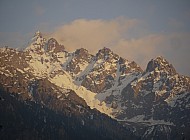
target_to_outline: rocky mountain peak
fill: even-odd
[[[106,60],[108,58],[113,55],[113,52],[108,48],[104,47],[103,49],[100,49],[96,55],[98,59],[102,59]]]
[[[42,37],[42,34],[38,29],[37,33],[36,31],[34,37],[36,36],[37,37]]]
[[[90,54],[87,52],[89,51],[83,48],[79,48],[81,49],[77,49],[75,52],[75,55],[79,55]]]
[[[160,64],[164,64],[168,63],[169,65],[169,63],[163,56],[159,56],[155,58],[154,61],[159,63]]]
[[[106,47],[105,47],[101,49],[100,49],[98,53],[101,53],[108,54],[112,52],[111,49],[110,49]]]
[[[161,56],[156,57],[158,58],[153,59],[150,61],[149,62],[147,66],[146,71],[147,72],[155,71],[157,69],[159,71],[163,71],[171,74],[172,75],[176,74],[176,71],[172,64],[169,63],[166,59]]]
[[[65,47],[64,46],[59,44],[56,39],[52,38],[50,38],[47,42],[47,51],[50,52],[54,52],[55,53],[60,52],[65,50]]]
[[[46,44],[46,39],[43,37],[41,32],[39,31],[37,31],[34,35],[32,39],[30,40],[32,40],[29,44],[29,46],[24,50],[26,51],[30,51],[35,52],[41,54],[45,51],[44,48]]]
[[[32,44],[33,44],[36,45],[34,44],[44,45],[44,44],[46,40],[43,36],[41,32],[39,31],[37,31],[34,35],[32,39]]]
[[[47,50],[51,50],[55,47],[59,45],[56,39],[52,38],[51,37],[48,41]]]

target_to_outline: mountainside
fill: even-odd
[[[59,44],[55,38],[45,39],[39,31],[34,36],[30,45],[23,51],[19,51],[9,48],[0,48],[0,81],[1,97],[0,95],[1,110],[0,114],[4,117],[0,120],[1,132],[0,136],[5,139],[11,139],[7,135],[11,126],[10,124],[16,120],[23,122],[21,125],[13,127],[10,131],[16,130],[15,135],[20,140],[22,136],[27,139],[29,130],[33,130],[34,135],[33,139],[40,139],[39,135],[42,135],[41,139],[54,139],[55,136],[58,139],[66,138],[71,139],[89,139],[90,137],[96,139],[186,139],[190,138],[190,77],[179,75],[173,66],[166,60],[160,56],[148,62],[146,70],[142,70],[134,61],[129,61],[112,52],[109,48],[104,48],[100,50],[94,55],[90,54],[87,49],[81,48],[73,52],[68,52],[64,46]],[[27,116],[23,115],[24,111],[34,116],[33,123],[43,122],[42,126],[33,126],[26,122]],[[45,128],[53,133],[46,134]],[[29,129],[21,133],[18,131],[22,129]],[[50,118],[51,122],[47,123],[46,117]],[[67,122],[72,122],[71,125],[65,124]],[[6,120],[6,116],[12,117]],[[26,124],[31,127],[25,128]]]

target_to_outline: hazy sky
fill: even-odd
[[[32,37],[35,31],[40,30],[47,37],[56,37],[67,49],[72,51],[82,47],[87,48],[90,52],[95,53],[99,49],[105,46],[110,48],[117,53],[129,60],[135,60],[144,70],[149,60],[158,56],[161,55],[166,58],[169,62],[173,64],[177,71],[182,74],[190,76],[190,67],[189,63],[190,59],[190,0],[50,0],[0,0],[0,47],[7,45],[11,47],[25,47]]]

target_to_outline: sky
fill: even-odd
[[[27,47],[28,43],[36,31],[40,30],[46,38],[54,37],[70,51],[73,51],[78,48],[84,48],[88,49],[90,53],[95,54],[100,49],[104,47],[108,47],[116,53],[125,58],[131,61],[134,61],[144,69],[146,68],[148,61],[158,56],[162,56],[168,60],[176,69],[181,74],[190,76],[190,67],[189,63],[190,57],[190,0],[50,0],[4,0],[0,0],[0,47],[7,46],[14,48],[22,48]]]

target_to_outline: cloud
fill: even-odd
[[[151,34],[146,36],[134,39],[121,39],[116,45],[113,49],[116,52],[124,57],[129,59],[130,60],[134,60],[138,62],[141,66],[145,66],[150,59],[162,54],[161,52],[163,49],[161,48],[166,39],[165,37],[159,34]]]
[[[51,35],[52,36],[56,38],[60,42],[65,45],[68,49],[72,51],[78,48],[82,47],[87,49],[91,52],[93,53],[97,51],[99,49],[105,46],[109,46],[113,44],[119,40],[129,29],[135,27],[138,23],[139,21],[135,19],[129,20],[128,20],[121,17],[111,20],[93,20],[79,19],[74,21],[69,24],[64,25],[57,28]]]
[[[149,60],[158,56],[164,56],[168,61],[174,65],[179,73],[190,75],[190,67],[187,63],[190,58],[189,54],[190,50],[189,43],[190,45],[190,39],[189,41],[190,34],[188,31],[187,33],[181,32],[170,32],[166,33],[162,32],[158,33],[153,33],[146,28],[142,28],[146,26],[144,22],[136,19],[127,19],[123,17],[119,17],[111,20],[101,20],[99,19],[95,20],[79,19],[67,24],[58,27],[48,36],[54,37],[70,51],[74,51],[78,48],[86,48],[90,52],[94,54],[100,49],[104,47],[108,47],[112,49],[116,53],[127,59],[132,61],[136,61],[144,70]],[[178,26],[179,24],[177,23],[173,26]]]

